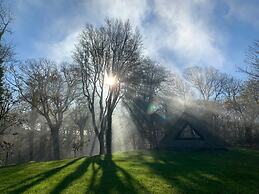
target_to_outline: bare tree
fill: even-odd
[[[4,135],[5,131],[12,126],[13,126],[18,123],[19,123],[19,120],[16,113],[15,115],[15,112],[12,112],[12,111],[14,107],[15,101],[12,97],[11,93],[7,90],[4,90],[4,92],[2,96],[2,100],[0,104],[0,136],[3,135]]]
[[[195,67],[190,67],[185,70],[183,75],[185,78],[191,85],[195,89],[194,92],[202,99],[198,99],[196,102],[204,113],[203,117],[207,122],[211,124],[211,133],[218,133],[219,131],[218,125],[220,121],[220,115],[222,107],[220,103],[223,98],[224,89],[227,79],[227,75],[221,72],[213,67],[209,66],[202,67],[194,66]]]
[[[184,78],[177,74],[172,74],[170,75],[171,79],[167,84],[166,86],[167,90],[165,93],[165,95],[167,95],[171,97],[177,97],[184,105],[194,97],[194,93],[190,84]]]
[[[13,106],[15,101],[13,100],[11,92],[8,90],[5,81],[5,64],[10,60],[13,55],[13,53],[10,44],[8,44],[6,40],[6,35],[11,32],[10,31],[9,27],[11,20],[12,20],[11,15],[9,10],[5,4],[2,0],[0,2],[0,137],[8,127],[14,123],[14,116],[9,114]]]
[[[259,81],[254,79],[252,79],[245,82],[242,88],[240,98],[239,100],[241,105],[242,105],[243,111],[242,117],[244,122],[245,128],[245,135],[247,143],[252,143],[254,139],[254,137],[253,137],[255,133],[259,133],[258,128],[258,124],[257,122],[259,118]]]
[[[75,108],[74,106],[70,114],[72,119],[74,123],[77,127],[79,131],[79,134],[80,138],[79,142],[74,145],[75,148],[79,148],[77,149],[79,150],[81,155],[83,155],[83,150],[85,143],[85,132],[87,132],[87,138],[89,138],[90,134],[89,135],[90,128],[86,128],[89,127],[87,124],[87,123],[89,120],[89,116],[90,118],[89,112],[87,108],[87,103],[84,103],[80,101],[78,101],[77,100]]]
[[[22,99],[28,103],[37,110],[37,112],[45,118],[49,127],[51,131],[52,140],[53,146],[53,153],[54,159],[60,159],[59,131],[62,124],[64,113],[66,112],[76,96],[77,79],[74,72],[69,69],[69,67],[63,66],[59,68],[54,62],[44,59],[39,60],[29,60],[19,66],[19,69],[12,68],[12,74],[14,79],[13,82]]]
[[[86,97],[91,114],[93,126],[95,133],[98,138],[100,145],[100,154],[104,154],[104,133],[106,137],[106,148],[107,154],[111,154],[112,128],[112,115],[115,108],[122,96],[124,87],[127,84],[128,78],[132,73],[136,66],[140,65],[140,60],[141,38],[139,33],[133,29],[129,21],[125,22],[117,20],[111,20],[107,19],[105,25],[98,28],[91,25],[87,25],[81,34],[80,39],[75,51],[74,56],[75,61],[80,65],[83,88],[83,92]]]
[[[242,86],[242,82],[240,80],[236,79],[235,78],[231,76],[232,77],[228,77],[228,79],[224,87],[225,103],[226,107],[232,109],[241,114],[243,113],[242,107],[239,103],[239,98]]]
[[[12,153],[14,145],[14,144],[9,142],[3,141],[4,142],[0,142],[0,148],[5,152],[5,156],[4,163],[6,166],[8,163],[9,158]]]
[[[253,139],[253,134],[257,133],[256,132],[253,128],[255,129],[257,124],[256,123],[257,118],[258,120],[259,111],[258,113],[259,107],[259,98],[258,94],[259,88],[258,81],[251,79],[253,80],[246,81],[243,83],[239,80],[236,79],[232,77],[229,77],[224,89],[226,97],[225,98],[225,106],[228,110],[232,110],[235,116],[235,122],[239,124],[239,127],[243,130],[246,143],[251,143]]]
[[[0,3],[0,64],[2,68],[2,64],[8,60],[13,55],[10,44],[6,43],[5,37],[7,33],[11,33],[10,32],[9,26],[12,20],[10,11],[5,4],[3,0],[1,0]]]
[[[256,120],[258,120],[259,118],[258,106],[259,102],[259,42],[257,39],[249,48],[246,59],[246,67],[242,68],[240,66],[239,70],[240,70],[248,75],[248,79],[244,84],[241,91],[240,99],[243,110],[242,118],[243,118],[245,124],[245,128],[246,140],[250,144],[253,139],[253,127],[254,129],[258,128],[258,124],[256,124]],[[259,133],[258,131],[257,129],[257,133]],[[242,110],[241,107],[240,110]]]
[[[184,78],[188,81],[195,87],[202,97],[203,100],[206,101],[213,100],[217,100],[223,93],[224,86],[226,81],[226,75],[220,72],[216,69],[212,67],[201,67],[195,66],[193,67],[187,68],[184,73]]]
[[[240,69],[242,73],[243,72],[246,73],[250,78],[258,80],[259,78],[259,41],[257,40],[255,40],[253,45],[249,47],[249,49],[247,53],[246,64],[247,64],[246,67],[239,67],[239,71]]]

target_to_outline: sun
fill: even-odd
[[[105,83],[110,86],[112,86],[116,85],[118,80],[117,80],[116,76],[108,75],[110,76],[107,76]]]

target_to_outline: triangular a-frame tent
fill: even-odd
[[[176,135],[174,139],[179,140],[202,140],[204,139],[202,135],[200,135],[200,133],[198,131],[191,127],[189,123],[185,123],[187,124],[183,127],[183,129],[179,131]]]
[[[191,149],[197,150],[206,149],[226,149],[225,144],[220,138],[212,134],[209,129],[209,124],[204,121],[200,118],[197,118],[191,114],[184,112],[180,118],[170,125],[170,127],[163,138],[161,140],[159,144],[159,148],[162,149],[188,150]]]

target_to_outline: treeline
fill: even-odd
[[[130,23],[115,19],[107,19],[101,27],[86,25],[82,30],[72,54],[72,62],[56,63],[54,59],[33,59],[17,62],[10,46],[4,37],[8,35],[11,18],[7,10],[1,3],[0,40],[0,97],[0,159],[3,164],[58,159],[82,155],[103,154],[109,155],[118,148],[118,144],[124,144],[124,149],[143,149],[156,148],[175,115],[179,115],[181,111],[192,109],[206,116],[207,121],[212,125],[211,131],[219,135],[232,145],[254,145],[259,141],[258,116],[258,61],[259,43],[255,42],[249,51],[247,66],[239,69],[248,75],[248,80],[244,81],[239,80],[212,67],[200,67],[196,66],[185,69],[181,75],[175,73],[158,64],[149,57],[143,55],[143,47],[141,35]],[[113,135],[114,121],[114,116],[127,114],[127,121],[131,124],[121,123],[124,139],[120,139]]]

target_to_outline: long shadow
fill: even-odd
[[[65,177],[50,193],[51,194],[58,194],[60,193],[67,188],[70,184],[84,175],[84,174],[87,170],[89,165],[90,165],[91,161],[93,158],[85,158],[85,160],[79,165],[77,169]]]
[[[91,171],[92,169],[92,174],[91,178],[89,182],[90,183],[88,187],[90,192],[92,190],[94,189],[94,185],[97,178],[97,174],[101,169],[101,168],[99,165],[97,169],[95,166],[95,162],[93,161],[91,165],[92,166]]]
[[[259,178],[258,174],[249,172],[248,169],[242,170],[237,167],[243,168],[247,155],[241,156],[238,154],[234,154],[230,156],[225,152],[216,151],[212,153],[210,152],[189,152],[181,153],[167,152],[158,153],[154,151],[151,155],[153,160],[147,159],[141,154],[136,155],[137,160],[142,162],[140,163],[147,166],[152,172],[165,180],[182,193],[243,193],[250,190],[253,193],[257,193],[259,188],[255,186]],[[249,183],[254,186],[249,188]],[[241,159],[242,161],[237,161]],[[243,182],[247,181],[247,183]]]
[[[199,166],[196,166],[197,158],[193,157],[180,158],[178,157],[172,158],[167,156],[171,154],[167,151],[168,155],[153,153],[151,154],[153,161],[148,160],[140,153],[137,157],[139,161],[143,161],[141,163],[151,169],[153,173],[165,180],[174,188],[175,188],[182,193],[210,193],[205,186],[204,188],[203,181],[199,182],[202,178],[205,182],[205,178],[200,175],[202,170]],[[212,180],[215,185],[221,183],[217,180]]]
[[[17,184],[11,186],[5,189],[9,189],[16,186],[22,184],[26,184],[13,190],[8,193],[13,194],[22,193],[34,186],[41,183],[43,181],[49,178],[57,173],[63,169],[73,164],[81,158],[77,158],[77,159],[71,161],[64,165],[50,170],[39,174],[32,177],[30,177],[22,181]],[[27,184],[25,183],[32,180],[35,179],[37,179]]]
[[[126,171],[115,163],[110,156],[107,156],[103,159],[99,158],[94,161],[95,163],[99,165],[99,169],[95,169],[95,171],[92,176],[90,184],[86,193],[95,193],[100,194],[107,193],[124,193],[124,194],[128,193],[132,194],[137,193],[141,190],[142,192],[149,193],[147,189],[143,186]],[[95,186],[94,182],[96,179],[96,173],[100,170],[102,170],[102,175],[99,182]]]

